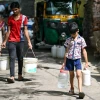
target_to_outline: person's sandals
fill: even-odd
[[[69,90],[69,95],[74,95],[74,90]]]
[[[15,80],[11,78],[7,78],[7,82],[10,83],[14,83],[15,81]]]
[[[22,77],[18,77],[18,81],[23,81],[25,79]]]
[[[85,96],[86,95],[82,92],[79,92],[79,99],[83,99]]]

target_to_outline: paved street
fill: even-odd
[[[49,49],[47,50],[39,49],[41,50],[35,50],[35,53],[37,57],[39,60],[38,64],[37,73],[31,74],[24,73],[25,80],[21,82],[20,83],[17,79],[17,60],[16,63],[16,79],[14,84],[9,84],[6,82],[6,78],[9,77],[9,70],[4,71],[0,71],[0,100],[77,100],[78,94],[77,81],[75,77],[75,92],[76,94],[72,96],[68,95],[69,85],[69,83],[67,89],[59,89],[57,86],[59,70],[61,68],[61,64],[63,60],[63,59],[52,58],[51,55],[51,53]],[[100,66],[97,66],[98,61],[93,59],[92,54],[90,51],[89,56],[89,63],[90,67],[89,68],[91,71],[91,86],[83,86],[83,91],[84,91],[86,95],[84,99],[85,100],[100,100],[100,73],[99,68]],[[28,56],[32,55],[30,51]],[[84,66],[84,62],[83,60],[83,64]]]

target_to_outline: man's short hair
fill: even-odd
[[[20,8],[20,6],[18,2],[12,2],[10,6],[10,9],[16,8]]]
[[[73,34],[77,32],[78,30],[78,24],[76,22],[72,22],[70,23],[69,24],[69,28],[70,34]]]

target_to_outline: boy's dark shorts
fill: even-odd
[[[76,69],[77,70],[82,70],[82,68],[81,59],[74,59],[76,60],[68,59],[67,57],[66,63],[65,70],[74,71],[74,66]]]

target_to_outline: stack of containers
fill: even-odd
[[[64,58],[65,53],[65,49],[64,46],[58,46],[54,45],[53,47],[52,45],[51,52],[52,57],[63,58]]]

